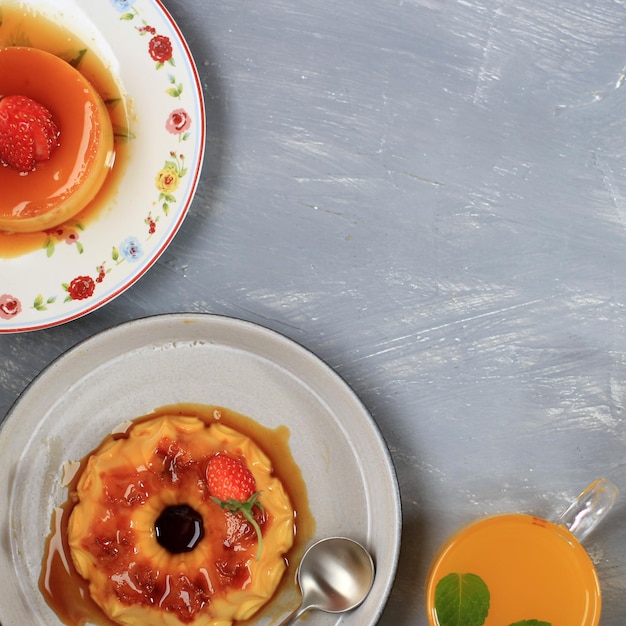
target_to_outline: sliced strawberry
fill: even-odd
[[[263,512],[263,506],[258,500],[260,494],[256,490],[256,482],[250,470],[244,462],[238,458],[225,453],[218,453],[209,458],[206,471],[207,484],[212,500],[221,506],[221,508],[235,514],[241,514],[256,532],[258,544],[257,561],[260,557],[262,549],[262,534],[259,524],[254,518],[254,508],[258,507]]]
[[[11,95],[0,98],[0,161],[24,174],[30,172],[36,168],[36,164],[49,159],[59,142],[59,131],[53,119],[51,112],[43,105],[27,97],[19,95]]]

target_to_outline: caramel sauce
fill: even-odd
[[[14,258],[44,248],[51,235],[60,241],[73,237],[100,216],[114,199],[122,176],[129,161],[130,115],[126,100],[116,79],[105,64],[79,36],[25,5],[3,3],[0,24],[0,48],[19,45],[40,49],[58,56],[71,63],[92,85],[105,103],[113,128],[115,139],[115,163],[95,197],[79,214],[53,229],[31,233],[9,233],[0,231],[0,258]],[[0,185],[6,188],[16,173],[5,167],[0,167]],[[36,186],[36,171],[27,176]]]
[[[205,424],[220,423],[232,427],[254,441],[271,460],[275,476],[279,478],[289,497],[295,513],[296,531],[294,545],[285,557],[288,568],[274,596],[273,601],[287,588],[295,588],[295,568],[315,530],[315,522],[309,507],[306,488],[300,470],[292,456],[288,444],[290,432],[286,426],[270,429],[249,418],[226,408],[182,403],[160,408],[149,414],[135,419],[133,424],[167,415],[193,416],[202,420]],[[73,564],[67,538],[68,521],[74,507],[76,487],[89,457],[113,439],[126,438],[126,433],[108,435],[98,448],[82,459],[78,470],[68,486],[68,500],[55,510],[51,526],[51,532],[46,542],[39,584],[40,589],[47,602],[61,620],[69,626],[78,626],[87,622],[103,626],[115,626],[90,597],[87,583],[78,573]],[[181,526],[174,523],[172,540],[180,549],[181,536],[177,536],[177,531],[186,536],[190,533],[186,523],[194,517],[190,513],[188,518]],[[238,624],[250,623],[258,618],[260,614],[271,612],[273,602],[269,601],[253,619]],[[234,583],[245,586],[245,579]],[[253,530],[250,534],[250,540],[255,539]],[[264,523],[264,519],[259,519],[260,525]]]

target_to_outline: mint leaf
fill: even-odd
[[[226,501],[223,501],[215,497],[210,498],[219,505],[223,509],[235,514],[241,513],[246,520],[251,524],[257,535],[258,547],[256,561],[260,560],[263,544],[263,538],[261,529],[254,517],[253,508],[258,507],[263,513],[264,507],[258,500],[260,493],[258,492],[252,495],[245,503],[238,500],[231,498]]]
[[[552,626],[552,624],[548,622],[536,620],[537,619],[532,619],[530,620],[523,620],[510,625],[511,626]]]
[[[437,584],[435,591],[435,608],[439,626],[483,626],[489,610],[490,594],[488,587],[479,576],[469,573],[465,574],[451,573],[440,580]]]

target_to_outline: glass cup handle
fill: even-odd
[[[613,506],[617,498],[619,491],[615,484],[604,478],[600,478],[589,485],[556,521],[557,524],[565,525],[580,543],[588,535],[605,516]]]

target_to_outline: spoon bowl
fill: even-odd
[[[297,578],[302,594],[301,606],[280,624],[280,626],[289,626],[308,611],[315,609],[330,613],[346,612],[357,607],[365,600],[373,585],[375,570],[371,554],[359,543],[346,537],[330,537],[316,542],[307,549],[298,568]]]

